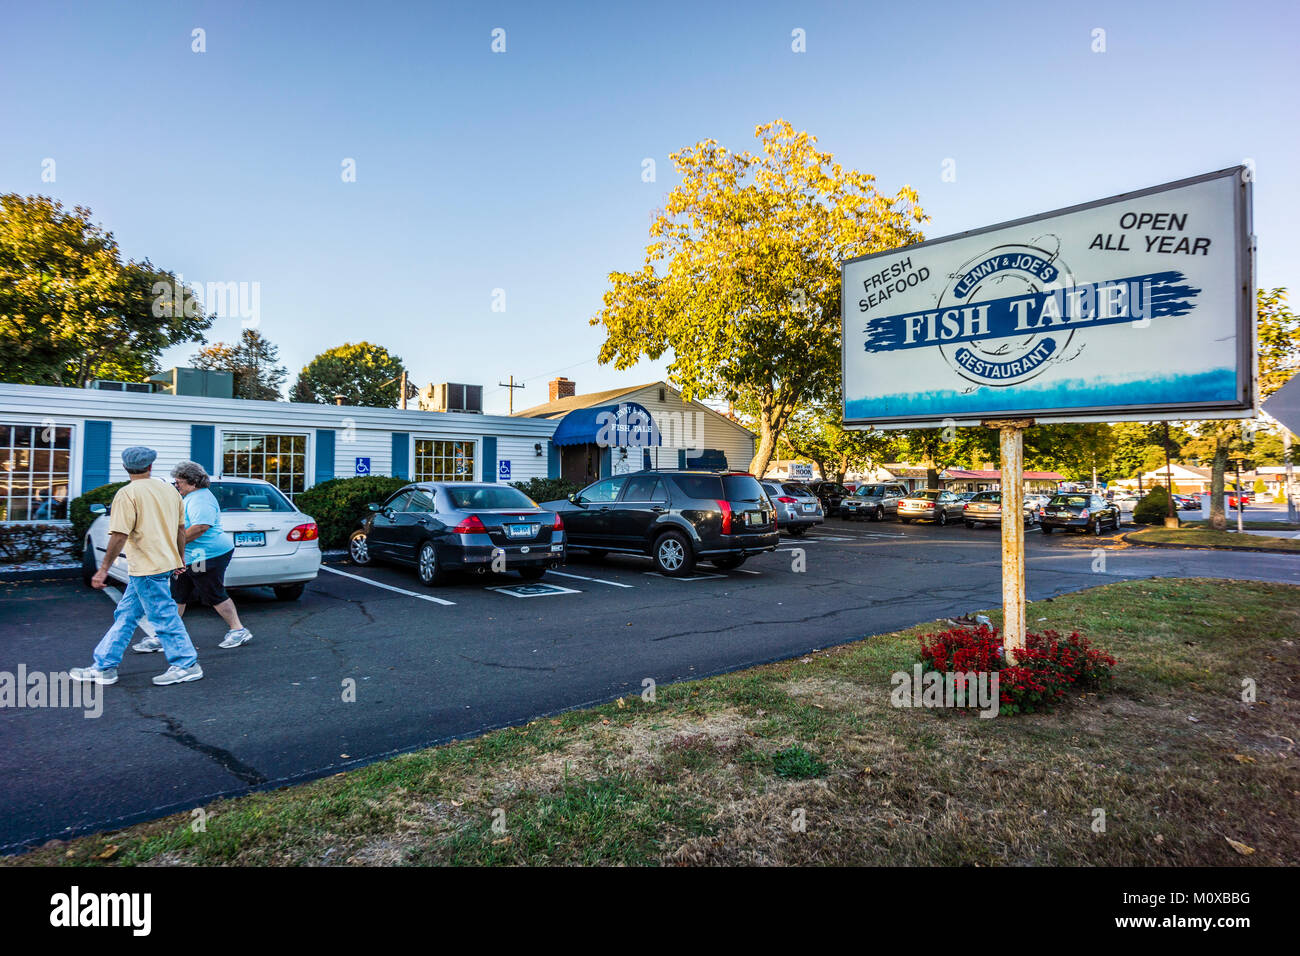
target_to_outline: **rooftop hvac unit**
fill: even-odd
[[[432,411],[482,414],[482,386],[452,383],[443,383],[433,386],[432,403]]]
[[[88,387],[95,390],[140,393],[152,393],[155,389],[153,384],[149,382],[142,383],[108,380],[93,380]]]

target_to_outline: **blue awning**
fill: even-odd
[[[551,440],[555,446],[598,444],[604,447],[617,446],[638,447],[662,444],[659,429],[646,409],[633,401],[574,410],[562,418]]]

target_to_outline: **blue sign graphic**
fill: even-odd
[[[369,457],[357,457],[355,460],[355,475],[362,476],[371,474],[371,461]]]
[[[503,481],[509,481],[511,478],[511,460],[502,460],[498,462],[498,480]]]

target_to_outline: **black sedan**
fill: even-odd
[[[541,508],[519,490],[506,485],[481,483],[415,483],[402,488],[382,503],[368,504],[371,513],[349,539],[349,554],[353,564],[365,566],[379,560],[414,566],[421,581],[430,586],[443,583],[451,571],[518,571],[524,579],[535,580],[565,561],[565,532],[561,516]]]
[[[826,516],[839,515],[842,502],[853,494],[846,487],[839,483],[827,480],[821,480],[804,483],[819,500]]]
[[[1083,493],[1060,493],[1052,497],[1044,507],[1040,523],[1042,533],[1049,534],[1056,529],[1076,530],[1100,536],[1104,528],[1118,531],[1121,521],[1120,506],[1108,502],[1100,496]]]

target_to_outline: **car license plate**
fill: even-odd
[[[257,531],[259,532],[236,532],[233,534],[235,547],[252,547],[265,546],[266,542],[265,536],[265,532]]]
[[[745,522],[747,526],[753,526],[765,523],[763,512],[745,512]]]
[[[506,526],[508,536],[512,538],[519,538],[532,537],[536,535],[540,526],[539,524],[517,524]]]
[[[810,503],[806,503],[801,506],[803,512],[810,513],[814,511],[816,507],[816,505]]]

